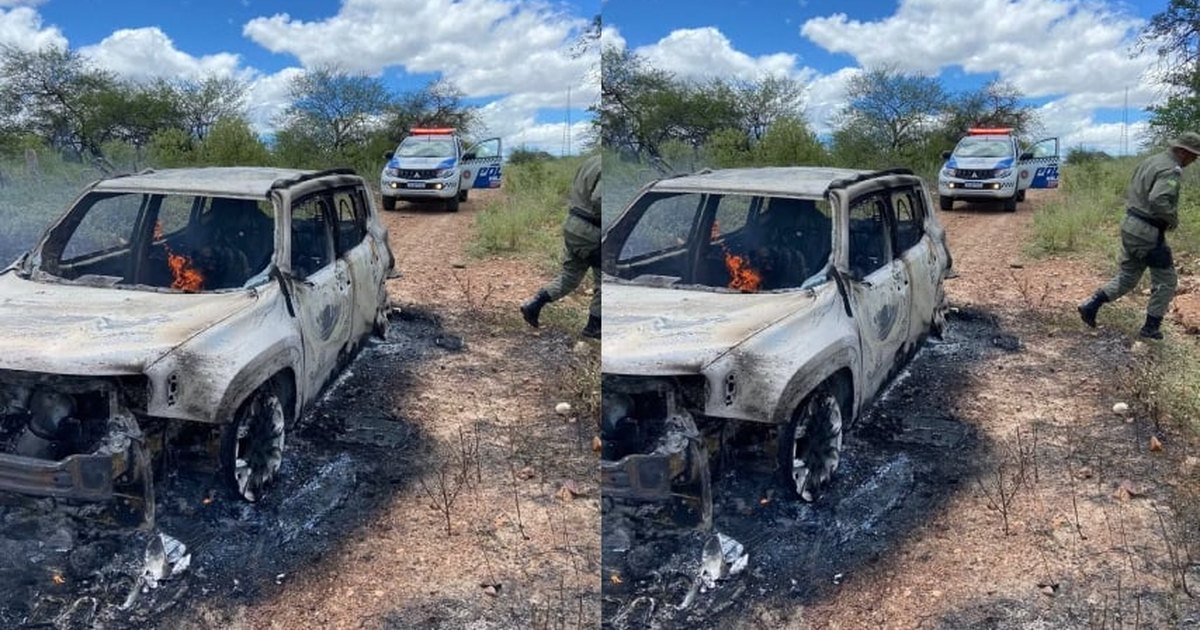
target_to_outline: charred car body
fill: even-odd
[[[394,259],[363,180],[348,170],[315,172],[262,168],[207,168],[153,171],[101,180],[88,187],[31,251],[0,275],[0,489],[36,495],[102,501],[121,495],[144,502],[148,517],[153,515],[153,489],[149,463],[155,452],[180,431],[202,427],[218,457],[224,482],[242,498],[254,502],[280,467],[285,431],[368,335],[386,325],[387,299],[383,284]]]
[[[950,265],[950,255],[923,181],[906,170],[869,172],[838,169],[790,167],[722,170],[661,180],[645,186],[603,236],[605,342],[603,346],[602,476],[604,496],[615,500],[672,501],[687,512],[677,517],[707,525],[711,517],[710,458],[738,427],[759,427],[774,451],[779,477],[790,492],[810,501],[838,467],[843,424],[855,418],[918,349],[927,335],[940,333],[946,311],[942,283]]]

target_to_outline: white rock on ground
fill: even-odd
[[[557,414],[565,416],[571,412],[571,405],[566,402],[561,402],[556,405],[555,410]]]

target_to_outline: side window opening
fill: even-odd
[[[635,279],[640,276],[665,276],[679,280],[689,277],[689,239],[697,219],[703,196],[697,193],[648,193],[639,199],[624,220],[613,228],[614,231],[625,231],[624,238],[618,235],[612,245],[616,250],[616,257],[614,275],[624,279]]]
[[[924,235],[923,228],[924,209],[918,192],[912,189],[892,193],[892,206],[896,221],[895,248],[895,256],[900,256],[903,252],[919,243]]]
[[[333,259],[332,231],[329,221],[331,214],[327,198],[321,195],[311,195],[293,204],[291,227],[291,264],[293,273],[300,278],[307,277],[327,266]]]
[[[850,206],[849,219],[849,270],[853,276],[860,279],[866,277],[889,262],[889,233],[885,202],[882,196],[874,194],[854,201]]]
[[[366,232],[366,222],[365,209],[362,205],[361,196],[353,189],[344,189],[334,192],[333,197],[337,227],[337,252],[340,257],[362,242]]]

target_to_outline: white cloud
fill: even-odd
[[[650,66],[670,72],[683,79],[730,78],[741,78],[752,79],[767,76],[790,76],[807,75],[811,72],[797,67],[797,56],[789,53],[778,53],[754,57],[735,49],[729,39],[715,27],[675,30],[654,44],[637,48],[634,52],[646,60]]]
[[[861,72],[860,68],[846,67],[831,74],[813,78],[807,85],[805,101],[807,121],[818,135],[824,135],[832,132],[836,117],[846,102],[846,88],[849,81]]]
[[[506,152],[519,146],[543,150],[558,156],[567,142],[565,113],[561,122],[539,123],[536,118],[539,106],[535,99],[531,99],[524,95],[516,95],[494,101],[480,108],[480,116],[482,125],[481,136],[498,136],[502,138]],[[573,153],[578,153],[591,132],[592,124],[590,118],[580,119],[577,115],[570,123],[570,143]]]
[[[304,66],[335,65],[346,70],[376,73],[388,67],[401,67],[409,73],[438,73],[458,85],[471,98],[514,94],[541,94],[563,106],[568,85],[580,102],[598,97],[599,83],[588,72],[596,63],[596,53],[572,55],[573,40],[589,21],[552,10],[540,3],[497,0],[346,0],[335,17],[307,23],[284,14],[250,20],[244,27],[244,35],[271,51],[295,55]]]
[[[0,0],[0,8],[27,7],[35,7],[45,3],[46,0]]]
[[[247,116],[252,127],[260,134],[271,133],[275,128],[275,124],[290,103],[289,93],[291,82],[303,73],[302,68],[290,67],[269,75],[258,75],[250,80],[246,94]]]
[[[997,73],[1031,97],[1087,92],[1111,96],[1131,87],[1140,97],[1149,95],[1147,72],[1153,60],[1146,55],[1130,58],[1129,49],[1133,37],[1144,22],[1097,3],[1080,0],[902,0],[893,16],[871,22],[853,20],[843,13],[807,20],[800,33],[829,51],[851,54],[861,66],[894,65],[904,70],[932,74],[955,65],[970,73]]]
[[[67,47],[67,39],[57,27],[44,27],[39,13],[32,8],[24,7],[18,7],[7,11],[0,9],[0,45],[8,45],[24,50],[37,50],[47,46]],[[10,3],[6,5],[0,2],[0,6],[11,6],[17,3]]]
[[[97,44],[81,48],[80,53],[99,66],[127,78],[138,81],[161,78],[177,78],[194,79],[212,75],[229,76],[239,74],[240,59],[238,55],[230,53],[221,53],[197,57],[178,50],[171,39],[159,27],[146,27],[135,29],[119,29]]]
[[[612,47],[620,50],[624,50],[628,44],[617,28],[610,26],[603,26],[601,32],[601,43],[604,48]]]

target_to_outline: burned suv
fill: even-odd
[[[843,425],[857,416],[920,347],[928,334],[939,333],[944,320],[943,280],[950,266],[950,255],[923,181],[906,170],[871,172],[836,169],[794,167],[720,170],[662,180],[646,185],[604,234],[602,252],[605,340],[603,347],[602,474],[604,496],[610,500],[674,501],[706,525],[711,517],[710,456],[740,428],[758,428],[759,446],[774,452],[780,480],[791,493],[811,501],[838,467]]]
[[[0,489],[36,495],[102,501],[118,496],[138,499],[153,518],[153,487],[149,464],[156,451],[187,428],[202,433],[208,450],[217,452],[223,479],[238,496],[254,502],[280,467],[285,431],[368,335],[385,327],[388,303],[383,281],[394,260],[364,181],[347,169],[313,172],[267,168],[201,168],[153,171],[101,180],[89,186],[31,250],[0,274],[0,482]]]

